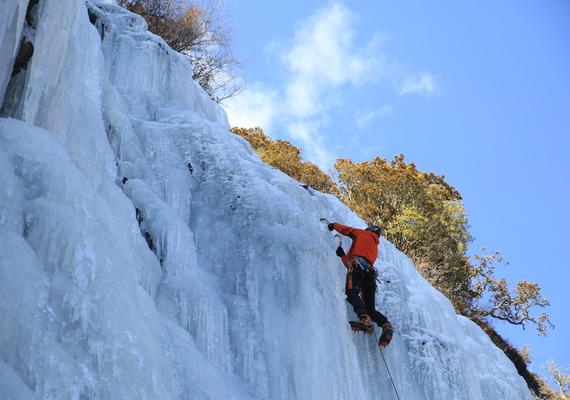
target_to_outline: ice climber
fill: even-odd
[[[346,285],[345,289],[348,301],[352,306],[359,319],[357,322],[351,322],[351,326],[358,326],[365,331],[373,330],[372,320],[383,330],[379,340],[379,346],[386,347],[391,341],[393,334],[392,326],[386,317],[375,308],[376,281],[377,271],[374,265],[378,255],[378,247],[381,231],[380,227],[376,225],[370,225],[365,229],[359,229],[346,226],[336,223],[329,223],[327,228],[331,231],[335,230],[341,234],[352,239],[352,245],[347,255],[340,245],[335,252],[341,259],[347,270]]]

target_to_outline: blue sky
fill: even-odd
[[[421,169],[440,173],[463,194],[475,241],[474,246],[501,251],[511,264],[497,272],[512,283],[524,279],[539,283],[551,303],[550,312],[556,327],[546,338],[538,337],[533,330],[496,323],[496,327],[516,346],[529,345],[535,360],[531,366],[538,373],[551,357],[562,367],[570,367],[570,296],[566,288],[570,280],[570,263],[567,252],[569,227],[570,72],[570,2],[564,0],[536,1],[384,1],[296,1],[227,0],[239,59],[245,60],[244,75],[247,90],[225,104],[232,126],[262,126],[272,137],[289,140],[303,149],[304,156],[327,169],[341,156],[360,161],[380,156],[388,159],[401,152]]]

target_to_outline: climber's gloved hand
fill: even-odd
[[[342,257],[345,256],[345,253],[342,247],[340,245],[336,250],[336,254],[338,257]]]
[[[326,226],[328,227],[329,231],[333,231],[334,229],[334,227],[335,223],[330,223]]]

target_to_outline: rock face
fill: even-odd
[[[0,398],[12,399],[395,399],[395,393],[373,338],[351,333],[346,321],[353,316],[344,300],[344,270],[334,253],[334,240],[318,221],[320,216],[358,226],[364,223],[332,196],[306,191],[288,177],[262,163],[244,140],[229,133],[226,115],[191,79],[191,65],[159,38],[147,32],[145,21],[108,2],[73,0],[21,0],[0,0],[0,313]],[[377,265],[384,280],[376,298],[380,308],[394,324],[398,334],[384,353],[402,399],[533,399],[512,364],[473,323],[455,315],[450,303],[418,274],[410,260],[382,239]]]

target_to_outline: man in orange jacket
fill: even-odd
[[[352,245],[347,255],[340,245],[336,252],[347,269],[346,289],[347,300],[352,306],[360,321],[354,322],[350,325],[359,325],[364,330],[373,329],[372,320],[382,329],[382,334],[379,340],[379,346],[386,347],[392,338],[393,334],[392,325],[383,314],[376,310],[375,306],[376,282],[377,272],[373,264],[376,260],[378,255],[378,245],[381,232],[380,227],[370,224],[365,230],[350,227],[335,223],[331,223],[327,225],[330,231],[335,230],[341,234],[352,239]]]

